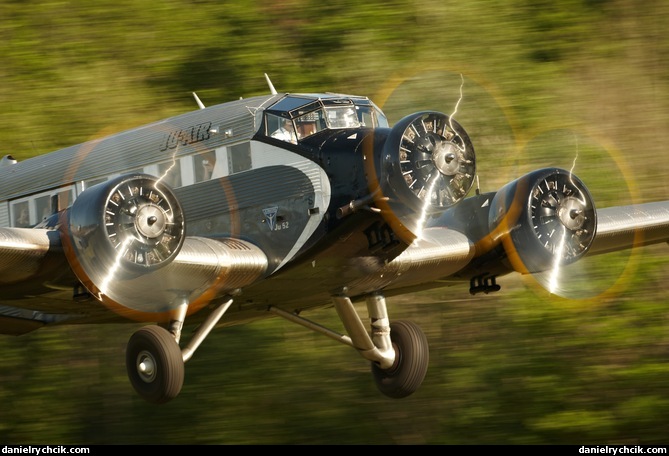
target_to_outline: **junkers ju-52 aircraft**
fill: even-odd
[[[498,277],[511,273],[536,273],[576,262],[584,256],[669,241],[669,201],[597,209],[583,181],[566,169],[542,168],[521,176],[491,194],[472,189],[476,180],[475,150],[466,131],[452,116],[432,111],[411,113],[391,127],[382,111],[367,97],[327,93],[277,93],[268,78],[270,94],[206,107],[195,97],[201,109],[124,132],[19,162],[6,155],[0,165],[0,333],[20,335],[44,326],[127,321],[148,323],[130,336],[126,352],[127,374],[136,392],[150,403],[164,403],[176,397],[183,387],[184,366],[212,329],[271,316],[279,316],[352,347],[369,362],[377,388],[389,398],[403,398],[418,390],[427,373],[429,357],[427,338],[416,323],[391,320],[385,297],[432,287],[467,285],[472,293],[498,291]],[[307,310],[334,306],[346,331],[343,335],[303,316]],[[360,315],[354,303],[366,303],[367,315]],[[185,342],[184,325],[192,327]]]

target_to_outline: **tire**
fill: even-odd
[[[185,368],[181,351],[173,336],[165,329],[159,326],[147,326],[136,331],[131,337],[128,343],[126,353],[126,366],[129,379],[133,387],[140,396],[149,402],[158,404],[167,402],[175,398],[180,392],[183,385]],[[139,368],[141,364],[148,365],[148,370]]]
[[[421,385],[426,375],[429,362],[429,348],[427,338],[419,326],[409,321],[398,321],[391,323],[390,337],[396,355],[394,365],[387,369],[381,369],[376,363],[372,363],[372,374],[377,387],[383,394],[391,398],[404,398],[415,392]]]

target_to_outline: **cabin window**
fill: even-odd
[[[166,162],[158,164],[158,177],[162,177],[162,179],[166,184],[172,188],[177,188],[182,186],[181,169],[179,159],[174,161]]]
[[[23,228],[30,227],[31,223],[30,218],[29,201],[23,201],[21,202],[13,203],[11,208],[12,222],[12,226]]]
[[[107,177],[101,177],[103,178],[98,178],[90,179],[83,181],[82,187],[82,191],[84,191],[89,188],[102,182],[108,181]]]
[[[47,218],[47,217],[53,213],[52,204],[52,198],[49,194],[35,198],[35,205],[38,222],[40,222]]]
[[[216,157],[215,152],[211,151],[201,153],[193,156],[194,164],[195,182],[202,182],[211,179],[213,174],[216,163]]]
[[[32,227],[41,222],[53,213],[54,210],[62,210],[72,205],[74,198],[74,186],[68,188],[46,192],[11,203],[11,226],[18,227]]]
[[[252,165],[250,142],[246,142],[240,144],[234,145],[229,148],[228,159],[228,165],[229,173],[236,173],[251,169]]]

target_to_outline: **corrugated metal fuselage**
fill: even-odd
[[[262,109],[282,97],[275,95],[242,100],[189,113],[101,140],[94,141],[0,168],[0,198],[5,220],[10,220],[13,204],[30,202],[34,211],[34,199],[71,187],[74,197],[99,180],[135,170],[168,178],[177,184],[174,190],[184,211],[187,235],[214,238],[239,238],[257,245],[268,257],[267,278],[242,290],[225,322],[236,321],[233,310],[250,310],[239,313],[238,318],[252,318],[269,304],[295,309],[328,304],[331,295],[346,290],[353,295],[372,291],[369,285],[348,289],[360,277],[377,271],[407,247],[396,239],[378,214],[364,210],[342,218],[337,217],[337,209],[369,194],[363,163],[362,141],[368,135],[387,135],[387,129],[326,130],[296,145],[273,139],[262,132]],[[48,312],[54,299],[72,301],[74,292],[79,292],[70,273],[57,278],[41,275],[30,286],[14,286],[16,297],[32,294],[27,301],[13,301],[7,293],[0,303]],[[86,312],[104,308],[93,300],[69,303],[68,309]],[[210,167],[208,177],[197,174],[205,161]],[[61,200],[59,210],[72,202]]]

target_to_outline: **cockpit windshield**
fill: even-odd
[[[327,107],[325,108],[326,117],[329,128],[335,129],[340,128],[353,128],[360,127],[361,123],[358,118],[353,107]]]
[[[342,98],[331,96],[287,96],[265,111],[265,134],[272,137],[293,143],[327,129],[333,130],[338,129],[368,127],[372,128],[381,127],[388,127],[388,121],[384,114],[367,98]]]

